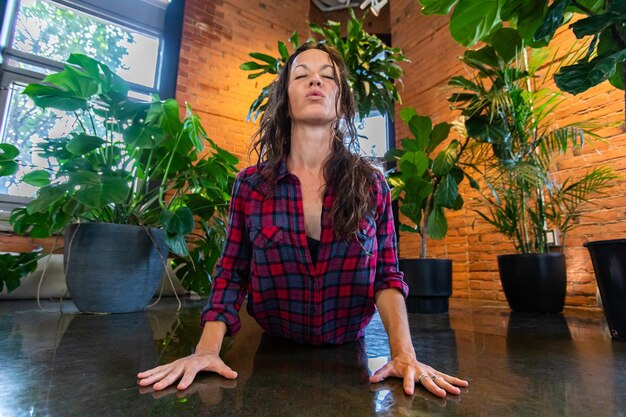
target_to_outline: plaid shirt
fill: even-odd
[[[337,240],[334,236],[332,220],[329,215],[335,196],[333,186],[328,187],[323,204],[320,244],[317,262],[313,264],[308,248],[305,231],[302,198],[299,180],[287,170],[286,161],[280,165],[273,193],[268,193],[268,185],[258,172],[256,166],[249,167],[240,172],[234,184],[230,209],[228,234],[222,256],[216,267],[211,294],[202,315],[202,321],[223,321],[227,326],[227,335],[234,335],[240,328],[238,312],[244,299],[248,294],[247,309],[266,332],[300,342],[314,344],[350,342],[361,337],[375,310],[374,294],[388,288],[397,288],[406,297],[408,289],[398,268],[396,241],[389,188],[382,175],[377,172],[376,186],[373,191],[377,202],[375,216],[368,216],[362,220],[358,231],[351,240]]]

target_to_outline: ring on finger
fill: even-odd
[[[435,375],[434,375],[430,378],[434,381],[439,377]]]
[[[418,383],[422,384],[420,383],[422,383],[422,379],[428,377],[428,375],[426,374],[421,374],[419,378],[418,379]]]

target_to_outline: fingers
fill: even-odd
[[[413,367],[407,367],[403,380],[403,386],[404,392],[408,395],[413,395],[415,386],[415,368]]]
[[[228,379],[233,379],[237,378],[238,373],[234,371],[223,362],[221,362],[221,366],[218,366],[215,372],[224,377]]]
[[[391,374],[392,368],[393,366],[391,362],[388,362],[374,373],[374,374],[370,376],[370,382],[375,383],[381,382]]]

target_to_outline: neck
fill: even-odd
[[[293,126],[291,130],[291,147],[287,160],[289,169],[292,171],[306,170],[308,173],[320,175],[322,172],[324,164],[329,157],[331,152],[332,134],[332,124],[326,125],[314,125],[316,126],[298,124]]]

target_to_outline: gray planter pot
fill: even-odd
[[[64,260],[67,285],[74,303],[82,312],[124,313],[142,311],[150,301],[157,289],[164,273],[164,262],[167,258],[168,251],[163,230],[155,228],[147,229],[141,226],[103,223],[86,223],[69,225],[65,231]]]
[[[409,288],[409,294],[406,302],[408,313],[432,314],[445,313],[449,311],[449,299],[452,294],[452,260],[448,259],[405,259],[399,259],[399,264],[400,270],[404,272],[404,278]]]

